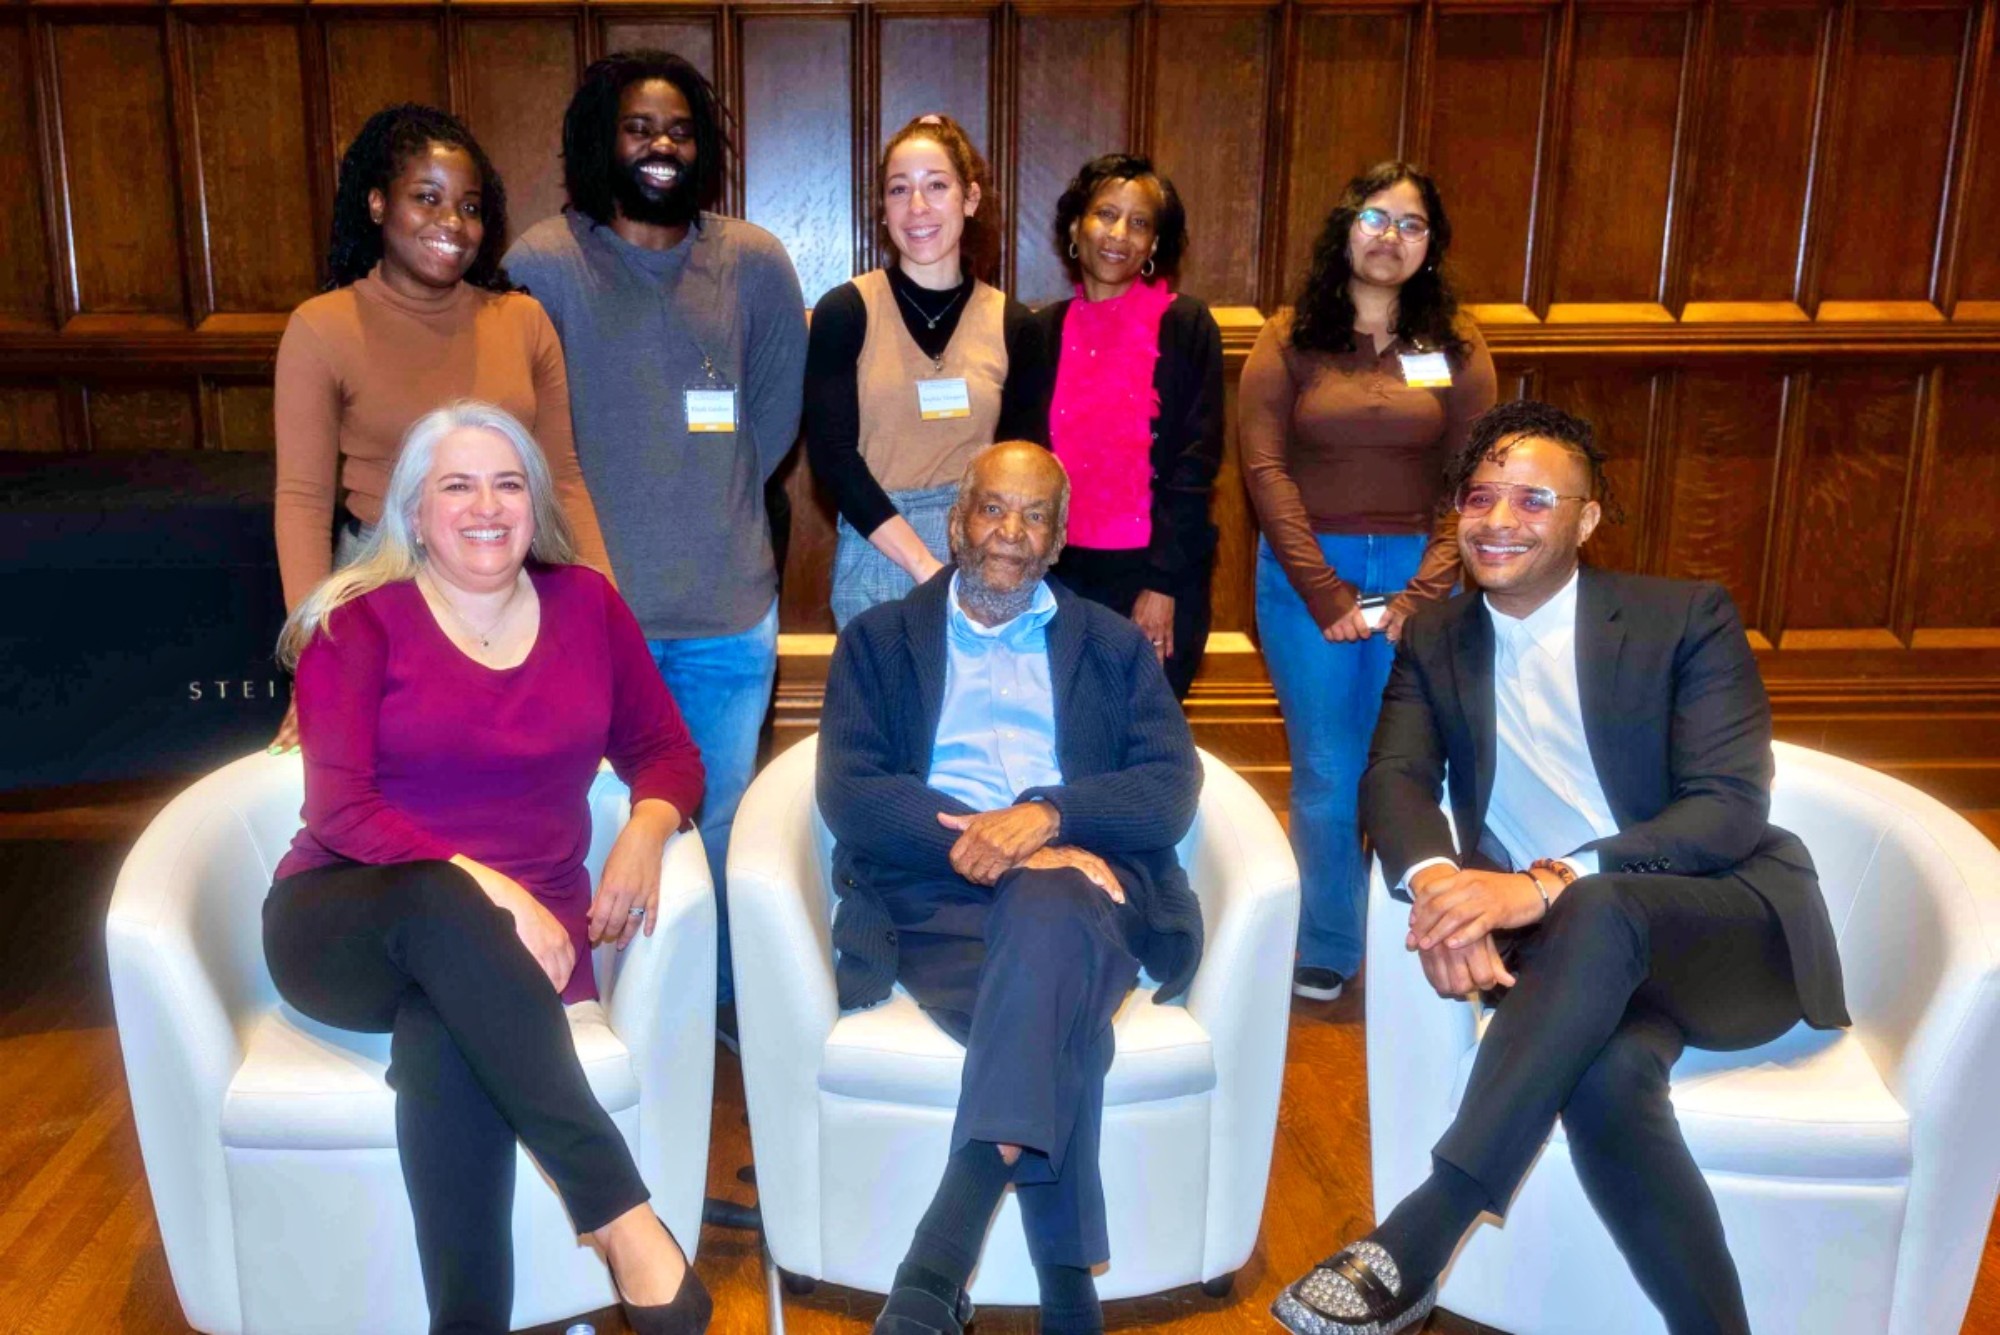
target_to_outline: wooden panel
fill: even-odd
[[[382,107],[408,101],[444,108],[449,101],[441,26],[435,17],[357,18],[341,15],[324,20],[334,157],[336,162],[367,118]]]
[[[0,324],[16,321],[45,327],[51,320],[47,235],[42,207],[34,111],[34,93],[27,30],[23,23],[0,23]]]
[[[673,18],[657,17],[631,18],[600,15],[600,49],[606,54],[641,48],[666,50],[683,56],[714,83],[717,79],[716,52],[716,21],[713,17]]]
[[[1968,18],[1963,10],[1914,10],[1857,9],[1853,17],[1853,47],[1836,143],[1838,181],[1826,204],[1820,299],[1922,301],[1929,299],[1960,64]]]
[[[1790,565],[1785,630],[1874,630],[1889,626],[1890,598],[1915,421],[1919,374],[1902,367],[1866,366],[1816,371],[1812,377],[1801,463],[1803,471]]]
[[[1823,11],[1813,8],[1717,8],[1712,39],[1713,59],[1695,182],[1687,193],[1691,214],[1685,233],[1688,301],[1793,301],[1806,196],[1820,47],[1827,27]]]
[[[1288,114],[1291,139],[1284,173],[1285,209],[1281,291],[1288,303],[1305,275],[1313,245],[1346,180],[1373,163],[1398,156],[1403,150],[1403,111],[1412,19],[1406,12],[1356,14],[1301,10],[1297,20],[1296,53]]]
[[[1449,11],[1439,14],[1432,82],[1432,106],[1428,138],[1430,163],[1455,224],[1451,265],[1462,297],[1473,302],[1518,303],[1527,301],[1527,261],[1549,42],[1549,19],[1545,13],[1526,14]]]
[[[741,19],[743,94],[738,112],[744,130],[746,217],[772,231],[785,244],[797,269],[808,305],[852,276],[855,264],[854,117],[851,72],[856,37],[852,20],[844,15],[828,19],[801,17],[752,17]]]
[[[1747,627],[1765,629],[1760,593],[1773,515],[1773,494],[1784,410],[1785,378],[1776,369],[1730,367],[1726,369],[1687,369],[1676,375],[1673,422],[1664,487],[1659,573],[1674,577],[1718,581],[1728,588]]]
[[[87,406],[92,452],[191,450],[200,447],[199,413],[192,384],[171,386],[119,386],[91,387],[87,392]]]
[[[538,221],[558,213],[564,201],[559,152],[561,121],[578,79],[578,26],[572,18],[485,18],[460,20],[459,30],[464,72],[466,119],[507,186],[510,232],[516,237]]]
[[[35,384],[0,384],[0,451],[58,452],[64,448],[58,391],[50,386]]]
[[[1646,546],[1643,524],[1648,509],[1644,486],[1654,375],[1650,370],[1591,367],[1587,365],[1554,367],[1543,375],[1539,392],[1546,401],[1592,422],[1598,442],[1609,456],[1606,471],[1611,494],[1623,509],[1624,522],[1614,522],[1609,512],[1585,550],[1591,563],[1619,570],[1639,570]]]
[[[213,386],[217,438],[209,442],[210,447],[227,451],[269,453],[274,451],[273,392],[270,385],[225,382]]]
[[[1077,167],[1094,155],[1130,144],[1129,100],[1134,19],[1126,12],[1085,15],[1025,13],[1019,19],[1017,51],[1019,97],[1015,129],[1016,158],[1014,296],[1034,304],[1067,295],[1071,287],[1050,239],[1050,224],[1058,197]]]
[[[223,312],[286,312],[315,291],[315,251],[299,28],[291,22],[192,23],[187,31],[196,116],[212,310]]]
[[[1259,8],[1216,14],[1162,8],[1156,15],[1151,146],[1158,165],[1174,179],[1189,216],[1190,249],[1183,265],[1181,288],[1216,304],[1255,304],[1258,298],[1266,130],[1267,84],[1273,15]]]
[[[172,118],[163,34],[156,21],[143,22],[63,23],[52,25],[74,275],[75,309],[85,313],[136,313],[183,316],[184,294]]]
[[[2000,302],[2000,227],[1995,227],[1992,220],[2000,216],[2000,51],[1989,53],[1990,67],[1979,111],[1980,136],[1967,181],[1967,193],[1962,206],[1959,299]]]
[[[1993,428],[2000,419],[2000,376],[1991,368],[1968,363],[1946,366],[1938,416],[1938,436],[1928,473],[1928,502],[1924,509],[1915,590],[1916,623],[1920,628],[2000,627],[2000,527],[1993,523],[1993,498],[2000,498],[2000,434]]]
[[[871,160],[879,158],[880,145],[907,121],[924,114],[948,114],[958,121],[989,160],[993,149],[990,109],[990,78],[992,55],[992,20],[983,12],[964,17],[931,15],[899,17],[885,11],[880,19],[878,75],[878,129],[868,148]]]
[[[1582,11],[1577,21],[1558,212],[1547,220],[1554,231],[1554,302],[1648,302],[1660,300],[1669,185],[1672,175],[1681,80],[1690,18],[1680,11]]]

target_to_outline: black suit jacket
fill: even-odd
[[[1575,645],[1583,723],[1591,757],[1619,831],[1591,843],[1604,873],[1736,876],[1771,905],[1783,926],[1804,1017],[1822,1029],[1848,1024],[1835,939],[1810,856],[1797,837],[1768,823],[1772,729],[1768,700],[1734,605],[1721,586],[1622,574],[1585,567],[1580,574]],[[1361,818],[1392,885],[1426,857],[1447,857],[1463,865],[1497,865],[1504,855],[1482,838],[1495,770],[1494,631],[1483,597],[1470,591],[1409,620],[1399,646],[1360,792]],[[1437,801],[1448,780],[1453,819],[1465,848],[1456,848]]]
[[[970,887],[952,868],[948,857],[958,835],[938,822],[938,813],[969,814],[969,806],[927,784],[946,682],[949,565],[903,599],[867,609],[842,632],[829,670],[816,765],[820,812],[837,841],[833,858],[838,991],[842,1008],[873,1004],[887,996],[896,977],[900,945],[886,898],[964,897]],[[1140,957],[1166,1002],[1186,990],[1201,955],[1201,911],[1174,851],[1195,817],[1203,771],[1186,721],[1143,634],[1127,619],[1051,583],[1058,607],[1046,630],[1061,786],[1028,789],[1015,800],[1046,800],[1062,813],[1058,843],[1073,844],[1105,859],[1145,917],[1149,933]]]

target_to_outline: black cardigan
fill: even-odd
[[[1162,317],[1154,381],[1161,409],[1152,426],[1152,527],[1146,587],[1173,596],[1192,578],[1206,584],[1207,565],[1216,544],[1216,531],[1209,518],[1209,499],[1224,450],[1224,367],[1220,329],[1202,300],[1178,293]],[[1066,298],[1036,312],[1032,321],[1036,336],[1024,350],[1034,361],[1019,370],[1024,383],[1017,394],[1011,368],[1008,397],[1025,408],[1003,424],[1003,431],[1050,446],[1049,418],[1064,324],[1072,299]]]
[[[887,996],[896,977],[900,946],[882,892],[937,884],[964,887],[948,858],[958,835],[937,822],[938,813],[970,814],[969,806],[927,785],[947,673],[947,598],[954,567],[948,566],[905,598],[873,607],[854,620],[840,636],[827,678],[817,762],[819,809],[837,842],[833,859],[839,1003],[843,1009],[873,1004]],[[1128,620],[1051,582],[1058,608],[1046,630],[1062,785],[1027,790],[1017,800],[1046,800],[1062,814],[1059,840],[1099,855],[1113,869],[1150,929],[1141,959],[1166,1002],[1190,984],[1202,949],[1202,914],[1174,851],[1196,815],[1202,772],[1189,727],[1143,634]]]

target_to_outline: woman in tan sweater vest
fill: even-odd
[[[1029,332],[1028,311],[975,275],[997,258],[997,237],[987,220],[995,211],[986,164],[954,120],[925,115],[901,128],[883,150],[883,232],[892,262],[829,292],[815,307],[809,338],[804,416],[810,466],[833,494],[840,516],[831,603],[837,626],[876,603],[897,598],[938,571],[948,556],[946,520],[959,476],[976,451],[1004,436],[1002,398],[1019,342]]]
[[[404,104],[379,111],[364,125],[342,160],[329,256],[330,290],[296,308],[280,343],[275,377],[276,542],[287,608],[293,607],[334,568],[336,542],[351,555],[379,519],[385,485],[409,425],[455,399],[475,399],[499,405],[522,421],[546,450],[584,561],[609,574],[609,562],[572,443],[567,384],[559,341],[541,305],[509,284],[499,262],[506,236],[504,186],[474,139],[457,119],[430,108]],[[296,727],[289,714],[277,745],[295,745]]]

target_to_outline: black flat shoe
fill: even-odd
[[[1379,1245],[1365,1240],[1352,1244],[1318,1264],[1309,1274],[1283,1290],[1271,1309],[1273,1316],[1294,1335],[1392,1335],[1417,1328],[1434,1308],[1438,1291],[1435,1282],[1420,1294],[1404,1295],[1401,1276],[1391,1255]]]
[[[874,1335],[961,1335],[971,1323],[976,1311],[966,1291],[923,1268],[906,1263],[898,1268],[892,1290],[873,1327]]]

